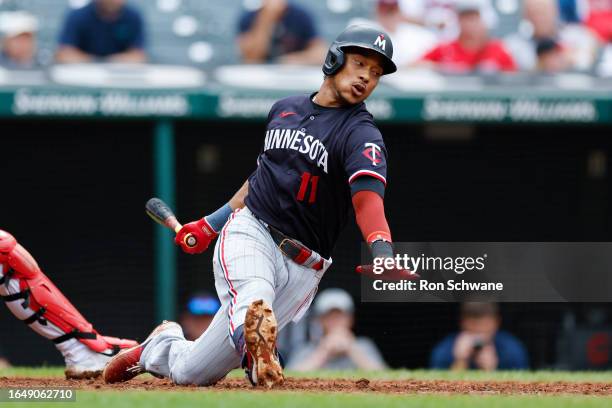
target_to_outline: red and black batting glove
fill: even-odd
[[[218,234],[208,223],[204,217],[203,219],[186,224],[180,229],[175,238],[175,243],[180,246],[183,251],[188,254],[198,254],[204,252],[209,246],[212,241],[217,238]],[[190,235],[195,238],[195,245],[190,246],[188,243],[188,239]]]
[[[414,280],[418,280],[420,276],[411,270],[398,267],[395,261],[392,243],[385,240],[378,240],[371,243],[370,247],[374,260],[374,264],[364,265],[357,266],[356,271],[358,273],[371,278],[389,281]]]

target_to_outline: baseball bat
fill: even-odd
[[[171,209],[165,202],[158,198],[152,198],[145,204],[145,211],[155,222],[172,230],[176,233],[178,233],[182,227]],[[193,247],[197,245],[197,238],[191,234],[185,235],[185,242],[189,247]]]

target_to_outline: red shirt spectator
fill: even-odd
[[[462,46],[458,40],[448,43],[439,45],[427,53],[423,58],[424,60],[434,62],[440,70],[455,73],[464,73],[476,70],[485,72],[508,71],[516,71],[516,66],[513,60],[500,41],[489,41],[483,48],[471,50]]]
[[[459,26],[459,37],[454,41],[439,45],[425,55],[422,60],[435,63],[440,70],[455,73],[464,73],[476,70],[484,72],[515,71],[516,66],[512,58],[499,41],[491,40],[488,34],[488,29],[481,16],[481,2],[477,0],[457,0],[455,5]]]
[[[578,22],[583,23],[595,33],[600,41],[605,42],[612,42],[612,0],[559,0],[559,8],[561,16],[565,22],[572,23]]]
[[[607,10],[593,10],[586,19],[585,24],[595,32],[598,36],[602,42],[612,42],[612,9]]]

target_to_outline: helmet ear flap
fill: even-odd
[[[332,44],[328,52],[324,63],[322,69],[324,74],[329,76],[334,74],[341,68],[344,63],[344,54],[342,50],[336,44]]]

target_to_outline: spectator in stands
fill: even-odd
[[[138,10],[125,4],[125,0],[93,0],[90,4],[72,11],[67,16],[59,40],[59,48],[56,55],[57,63],[70,63],[104,61],[126,63],[141,63],[146,62],[145,45],[145,33],[143,20]]]
[[[554,38],[557,36],[558,32],[559,13],[557,7],[556,0],[525,0],[523,6],[523,13],[525,21],[529,22],[533,38],[537,39],[544,38]]]
[[[341,289],[326,289],[316,299],[313,310],[323,335],[318,339],[307,344],[301,349],[295,351],[287,366],[289,370],[306,371],[324,369],[360,369],[371,370],[384,369],[386,365],[378,349],[372,340],[364,337],[356,337],[352,331],[354,320],[354,304],[349,294]]]
[[[523,71],[534,71],[538,70],[538,60],[536,52],[536,45],[540,39],[555,39],[558,35],[558,11],[556,7],[556,0],[525,0],[523,3],[523,19],[517,31],[509,34],[504,40],[504,44],[512,56],[519,69]]]
[[[322,64],[326,51],[326,46],[323,40],[318,35],[313,17],[306,9],[283,0],[263,0],[263,4],[258,10],[246,12],[240,17],[239,26],[238,44],[243,60],[248,63],[258,63],[271,62],[287,64]]]
[[[423,56],[423,60],[433,65],[440,70],[449,73],[466,73],[474,71],[485,72],[516,71],[516,65],[500,41],[490,39],[487,28],[481,16],[481,9],[480,2],[476,0],[458,0],[455,7],[457,12],[460,30],[457,40],[447,43],[442,43]]]
[[[600,45],[596,35],[588,28],[580,22],[578,10],[571,10],[570,1],[576,6],[575,0],[524,0],[523,5],[523,21],[520,26],[522,29],[505,37],[505,45],[510,51],[516,63],[521,70],[528,71],[541,70],[541,59],[538,54],[538,45],[545,45],[552,40],[560,46],[545,54],[548,63],[552,63],[555,58],[557,63],[562,63],[556,69],[562,66],[564,70],[576,70],[583,71],[591,69],[596,59]]]
[[[562,23],[575,23],[584,24],[592,30],[599,38],[603,42],[612,42],[612,2],[609,0],[557,0]]]
[[[470,369],[495,370],[528,369],[528,358],[526,350],[520,341],[512,335],[499,329],[501,321],[497,305],[492,303],[464,303],[461,308],[460,325],[461,331],[448,336],[435,346],[431,354],[430,367],[437,369],[447,369],[451,368],[457,370]]]
[[[536,47],[537,61],[538,59],[537,67],[538,71],[543,73],[550,74],[561,72],[569,69],[571,62],[564,50],[554,38],[542,38],[537,41]]]
[[[606,40],[607,33],[612,35],[612,1],[606,0],[602,1],[596,0],[557,0],[556,5],[559,18],[556,23],[559,27],[558,38],[562,46],[571,59],[572,68],[581,71],[588,71],[592,69],[597,60],[602,45],[607,41],[612,41],[612,36]],[[536,3],[536,0],[526,0],[530,3]]]
[[[192,295],[187,302],[185,310],[182,314],[180,319],[180,323],[183,329],[186,339],[193,341],[200,337],[203,332],[207,329],[220,307],[220,303],[216,296],[212,296],[209,292],[202,292]]]
[[[612,1],[608,0],[584,0],[586,12],[585,22],[586,26],[590,28],[598,36],[602,43],[608,43],[612,42]]]
[[[359,18],[352,19],[347,26],[356,25],[371,25],[377,28],[386,31],[391,36],[394,46],[393,60],[398,67],[407,66],[411,65],[421,59],[423,55],[437,44],[437,36],[430,30],[422,26],[413,23],[407,22],[399,7],[399,0],[378,0],[376,6],[376,21]]]
[[[456,39],[459,33],[459,26],[455,9],[458,0],[399,0],[400,8],[405,20],[409,22],[422,25],[427,28],[434,31],[440,41],[450,41]],[[491,0],[479,0],[483,19],[489,30],[492,29],[497,25],[498,17],[491,3]]]
[[[5,12],[0,15],[0,29],[1,41],[0,66],[13,69],[23,69],[36,68],[38,64],[36,60],[36,33],[38,29],[38,21],[35,16],[23,11],[17,11],[13,12]]]

